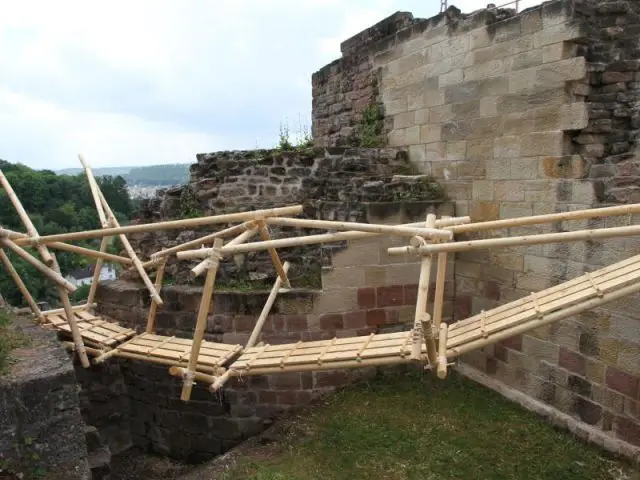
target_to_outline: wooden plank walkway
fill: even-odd
[[[96,348],[112,348],[116,345],[136,335],[136,331],[105,320],[101,317],[84,310],[73,311],[76,319],[82,338],[86,345]],[[71,329],[64,313],[45,314],[46,324],[50,325],[55,329],[71,336]]]

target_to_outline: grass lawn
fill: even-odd
[[[592,479],[605,480],[640,479],[640,473],[626,462],[612,459],[599,449],[583,444],[566,432],[557,430],[533,414],[493,392],[454,373],[443,381],[428,373],[410,372],[383,375],[368,383],[345,389],[286,421],[285,434],[273,444],[256,447],[240,457],[221,478],[228,480],[290,480],[315,479],[330,480],[383,479],[387,480],[412,479],[472,479],[581,480]]]

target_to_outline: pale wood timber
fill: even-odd
[[[94,258],[100,258],[114,262],[127,265],[133,264],[131,259],[117,255],[112,254],[105,252],[61,242],[54,242],[52,243],[47,243],[47,247],[59,250],[71,252]],[[0,228],[0,237],[7,237],[15,241],[21,239],[30,238],[28,234],[21,233],[6,229]]]
[[[215,382],[218,377],[211,375],[205,374],[201,372],[195,371],[194,376],[195,380],[211,384]],[[169,369],[169,374],[173,376],[183,378],[186,374],[187,370],[182,367],[173,365]]]
[[[161,258],[168,256],[181,251],[186,250],[192,247],[198,247],[206,243],[210,243],[218,237],[225,238],[228,236],[238,234],[248,229],[253,225],[254,221],[249,221],[219,231],[179,245],[158,251],[152,254],[150,260],[143,263],[145,268],[159,262]]]
[[[28,304],[35,317],[42,323],[44,320],[44,316],[34,299],[19,275],[13,266],[9,258],[6,254],[3,249],[0,248],[0,260],[4,265],[18,288],[21,292]]]
[[[434,298],[433,321],[435,330],[439,331],[442,318],[443,305],[444,301],[444,290],[446,277],[447,257],[446,251],[438,254],[437,266],[436,283]]]
[[[287,273],[284,269],[283,265],[279,256],[275,248],[269,248],[268,251],[275,269],[278,275],[281,279],[287,289],[292,287],[287,276]],[[271,236],[268,227],[263,221],[259,221],[259,229],[260,235],[263,241],[267,241],[271,240]]]
[[[227,245],[235,245],[243,243],[247,240],[253,236],[258,233],[258,227],[253,227],[252,225],[248,225],[245,231],[228,242]],[[200,276],[204,271],[208,269],[208,265],[210,264],[210,258],[206,258],[193,268],[192,267],[191,271],[194,277]],[[221,238],[220,236],[215,238]]]
[[[81,336],[85,343],[95,345],[100,348],[112,348],[119,343],[127,340],[136,334],[135,330],[128,328],[106,321],[102,317],[93,315],[88,312],[80,310],[75,312],[77,326]],[[59,314],[51,314],[45,315],[46,322],[56,329],[67,334],[73,333],[66,317],[66,313],[63,312]]]
[[[212,393],[218,390],[223,387],[226,382],[232,377],[231,372],[228,370],[221,375],[215,378],[214,382],[210,385],[209,389]]]
[[[119,234],[118,236],[126,252],[133,262],[133,264],[144,283],[150,293],[151,297],[159,306],[163,306],[163,301],[159,295],[149,277],[137,255],[129,242],[125,234]],[[90,168],[85,168],[86,173],[89,183],[93,185],[92,190],[98,198],[106,216],[106,221],[116,228],[121,228],[113,212],[100,189]],[[107,228],[103,228],[103,231],[110,230]]]
[[[406,227],[387,225],[365,223],[347,222],[332,221],[311,219],[285,218],[274,218],[265,218],[266,224],[275,225],[297,227],[348,231],[352,230],[375,233],[385,233],[403,236],[413,236],[417,235],[431,239],[452,239],[452,233],[447,230],[436,229],[435,225],[429,228],[411,227]]]
[[[153,333],[155,321],[156,313],[158,306],[157,302],[153,299],[152,299],[148,314],[146,329],[146,333]],[[161,261],[156,272],[155,287],[158,292],[161,291],[164,273],[167,260],[167,257],[164,257]]]
[[[211,216],[168,221],[107,228],[42,236],[38,238],[25,238],[15,240],[20,245],[31,245],[36,243],[47,244],[54,242],[87,239],[131,233],[149,232],[162,230],[181,229],[219,223],[228,223],[281,215],[294,215],[302,212],[303,206],[293,206],[241,212]]]
[[[640,224],[630,226],[583,230],[569,232],[551,233],[515,237],[487,239],[425,245],[417,247],[409,246],[387,248],[388,255],[400,255],[408,253],[423,255],[441,252],[451,252],[468,251],[486,248],[495,248],[532,245],[561,242],[568,242],[619,237],[632,236],[640,234]]]
[[[100,221],[102,227],[107,228],[110,226],[102,204],[99,192],[99,188],[96,181],[92,170],[86,162],[82,154],[79,154],[78,157],[84,170],[87,177],[90,189]],[[109,237],[103,237],[104,239]]]
[[[95,265],[95,269],[89,291],[87,299],[87,303],[92,305],[95,296],[100,278],[101,271],[103,266],[103,259],[99,258]],[[104,253],[108,247],[108,244],[111,237],[103,237],[101,241],[100,252]]]
[[[428,360],[433,367],[437,362],[437,354],[434,336],[432,320],[430,316],[427,312],[428,296],[429,292],[432,256],[424,256],[421,261],[421,265],[416,304],[414,322],[414,329],[417,324],[422,323],[422,332],[427,349]],[[428,214],[425,223],[426,227],[430,228],[435,224],[436,218],[435,214]],[[416,335],[414,342],[418,339]]]
[[[90,362],[87,356],[86,347],[84,344],[70,301],[68,293],[64,288],[58,287],[59,292],[67,320],[72,334],[73,342],[75,346],[75,351],[83,367],[86,368],[90,367]],[[56,265],[56,269],[59,270],[56,260],[53,265]]]
[[[223,243],[222,238],[215,238],[212,257],[212,263],[208,269],[206,277],[197,318],[190,358],[189,359],[188,370],[185,374],[181,396],[182,401],[188,401],[190,398],[193,382],[192,372],[196,371],[198,357],[203,337],[207,319],[212,301],[213,288],[218,269],[219,263],[221,257],[219,253]]]
[[[447,229],[455,234],[460,233],[471,232],[490,229],[500,229],[548,223],[602,217],[628,215],[636,213],[640,213],[640,204],[626,205],[578,210],[566,212],[530,216],[513,218],[482,222],[471,223],[463,225],[451,226]]]
[[[0,169],[0,183],[6,192],[8,197],[18,214],[22,222],[25,226],[29,235],[32,237],[38,238],[38,234],[27,213],[4,174]],[[44,245],[36,242],[37,249],[41,257],[46,265],[51,266],[54,262],[53,258]]]
[[[97,303],[90,304],[86,303],[82,303],[84,304],[73,305],[72,307],[73,311],[89,310],[89,309],[97,307]],[[64,313],[64,309],[62,308],[56,308],[58,309],[53,309],[42,311],[42,315],[57,314]]]
[[[93,356],[97,356],[101,355],[102,351],[102,350],[96,348],[86,347],[85,348],[86,353],[91,355]],[[77,352],[76,345],[72,342],[68,342],[66,341],[61,343],[69,350],[73,352]]]
[[[253,347],[256,343],[277,296],[283,281],[281,276],[278,276],[275,281],[269,295],[253,329],[245,348]],[[289,262],[285,262],[283,268],[285,279],[290,266]]]
[[[439,339],[438,337],[439,345],[439,352],[437,370],[437,376],[441,379],[445,379],[447,375],[447,370],[448,360],[446,355],[447,349],[447,341],[448,327],[446,323],[441,323],[439,326]]]

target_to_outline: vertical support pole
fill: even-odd
[[[103,258],[98,258],[95,264],[95,269],[87,299],[87,305],[92,305],[94,301],[95,296],[100,277],[100,275],[104,262]],[[108,245],[108,243],[111,237],[103,237],[101,243],[100,252],[106,252]]]
[[[448,327],[446,323],[441,323],[439,329],[439,352],[437,370],[437,376],[441,379],[445,379],[447,375],[447,359],[446,354],[447,346],[446,348],[448,332]]]
[[[433,367],[437,361],[437,354],[433,330],[431,317],[426,310],[427,309],[432,259],[432,255],[426,255],[422,257],[421,266],[414,322],[414,331],[419,332],[420,328],[422,329],[422,335],[426,344],[428,360]],[[434,214],[428,214],[425,224],[426,228],[434,228],[436,217]],[[416,343],[418,335],[414,334],[413,342],[412,357],[415,361],[420,359],[416,357],[417,349]]]
[[[45,319],[43,314],[16,270],[4,250],[0,248],[0,261],[2,262],[12,278],[14,282],[21,292],[33,313],[38,319],[40,323],[44,323]]]
[[[437,267],[436,284],[434,299],[433,321],[435,330],[439,331],[442,318],[443,305],[444,299],[444,291],[446,275],[447,259],[447,252],[440,252],[438,255]],[[451,217],[443,217],[443,219],[447,219]]]
[[[286,288],[291,288],[287,273],[284,269],[283,265],[279,256],[275,248],[269,248],[268,251],[275,269]],[[267,241],[271,240],[271,236],[268,228],[263,220],[258,222],[260,235],[263,241]]]
[[[158,305],[156,301],[152,299],[149,311],[146,329],[146,333],[153,333],[154,329],[155,318]],[[168,257],[163,257],[161,260],[156,273],[155,286],[157,291],[160,292],[162,285],[163,277],[166,264]]]
[[[77,325],[76,319],[70,303],[68,291],[62,286],[58,285],[58,290],[72,334],[73,340],[76,347],[76,351],[83,367],[88,368],[90,365],[80,331]],[[7,193],[14,207],[18,213],[29,234],[33,237],[39,237],[38,233],[14,191],[5,176],[0,170],[0,182]],[[57,274],[61,276],[60,266],[54,256],[50,253],[45,245],[37,245],[39,252],[43,259]]]
[[[282,284],[282,279],[279,275],[275,281],[270,293],[251,334],[245,348],[249,348],[255,345],[257,341],[267,317],[273,305]],[[290,266],[289,262],[285,262],[283,266],[284,273],[286,274]]]
[[[184,376],[183,388],[181,394],[182,401],[189,401],[193,385],[194,373],[197,367],[197,362],[211,303],[213,293],[213,289],[221,257],[220,252],[223,242],[222,238],[216,238],[214,242],[213,251],[209,268],[208,268],[197,318],[190,357],[187,369]]]

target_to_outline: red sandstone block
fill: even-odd
[[[362,288],[358,289],[357,298],[358,304],[360,308],[372,308],[376,306],[376,289],[372,287],[370,288]]]
[[[273,391],[260,391],[258,394],[259,403],[264,404],[276,404],[277,402],[277,393]]]
[[[403,290],[404,290],[402,285],[396,285],[392,286],[385,286],[377,288],[377,306],[382,307],[399,306],[403,304]]]
[[[286,330],[290,332],[295,331],[302,331],[308,329],[308,325],[307,316],[303,315],[288,315],[284,317],[286,325]]]
[[[296,405],[297,401],[297,393],[299,392],[293,391],[278,391],[277,394],[277,404],[287,406]]]
[[[508,363],[508,349],[499,343],[498,342],[495,346],[494,351],[494,356],[496,359],[506,363],[507,361]]]
[[[366,321],[367,325],[371,326],[375,326],[384,325],[386,322],[386,311],[383,309],[373,309],[366,312]]]
[[[465,319],[471,315],[472,307],[472,299],[470,295],[460,295],[456,297],[454,305],[454,318],[457,320]]]
[[[366,311],[355,311],[343,314],[343,323],[345,329],[358,329],[366,326]]]
[[[398,310],[394,309],[389,309],[387,310],[386,311],[386,324],[390,325],[399,323],[400,316],[400,312]]]
[[[640,446],[640,423],[630,418],[618,416],[615,422],[616,426],[615,430],[618,437],[627,442],[633,445]]]
[[[336,330],[344,328],[343,318],[343,314],[324,314],[319,317],[319,322],[321,330]]]
[[[403,290],[403,305],[415,305],[417,300],[418,284],[407,284],[409,285],[404,285]]]
[[[312,331],[302,332],[302,340],[306,342],[311,341],[317,341],[330,339],[334,337],[336,331],[324,330],[319,330],[317,331]]]
[[[301,379],[302,389],[309,390],[313,388],[313,372],[303,372],[299,375],[301,375]]]
[[[522,345],[523,339],[522,335],[515,335],[499,342],[503,347],[509,348],[513,350],[522,351]]]
[[[299,405],[303,405],[311,403],[313,399],[313,395],[311,391],[297,391],[296,394],[297,400],[296,404]]]
[[[300,373],[288,372],[277,375],[275,375],[271,378],[270,382],[273,389],[282,390],[294,389],[296,390],[301,388],[301,377]]]
[[[374,333],[378,330],[376,328],[372,327],[364,327],[364,328],[356,330],[356,336],[360,336],[371,335],[369,334]]]
[[[252,316],[238,315],[233,318],[233,329],[237,332],[251,332],[255,326],[256,318]]]
[[[561,347],[559,355],[559,366],[571,372],[582,376],[586,376],[586,372],[587,362],[585,357],[578,353],[568,349],[565,347]]]
[[[640,378],[623,371],[613,366],[607,366],[605,382],[607,386],[613,390],[635,399],[638,397],[638,390],[640,387]]]

